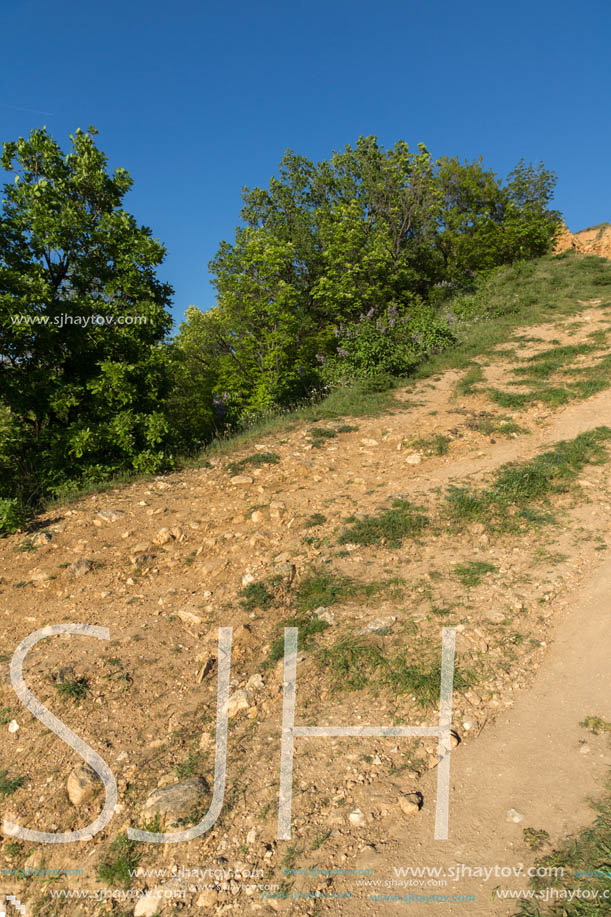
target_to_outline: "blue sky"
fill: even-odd
[[[309,0],[210,3],[200,0],[107,0],[96,5],[77,0],[11,0],[0,8],[2,55],[0,63],[0,140],[15,139],[44,124],[64,148],[73,129],[94,124],[112,166],[126,166],[136,182],[126,205],[169,249],[161,275],[176,288],[174,315],[178,322],[189,303],[205,309],[215,302],[206,266],[222,239],[231,239],[239,216],[241,187],[267,184],[287,146],[317,161],[364,134],[376,134],[385,146],[403,138],[415,147],[422,140],[434,156],[449,154],[469,159],[482,154],[487,165],[504,175],[520,157],[543,162],[559,174],[556,203],[573,230],[611,219],[611,195],[609,177],[611,72],[608,50],[611,40],[611,7],[607,0],[586,0],[580,5],[564,0],[399,0]]]

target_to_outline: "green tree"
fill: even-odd
[[[121,206],[133,180],[123,168],[109,174],[106,157],[96,146],[94,128],[86,132],[77,129],[66,156],[45,129],[34,130],[28,138],[4,144],[2,165],[15,179],[5,185],[0,220],[0,406],[5,415],[0,446],[0,473],[4,497],[34,508],[46,494],[56,492],[68,481],[98,479],[124,469],[157,470],[171,462],[170,428],[163,406],[169,383],[168,358],[163,342],[172,325],[168,309],[173,289],[157,279],[155,272],[165,256],[165,248]]]

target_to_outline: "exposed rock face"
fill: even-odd
[[[592,254],[611,259],[611,223],[603,223],[597,226],[585,229],[576,233],[572,233],[565,225],[558,237],[555,248],[556,254],[567,250],[572,249],[581,254]]]

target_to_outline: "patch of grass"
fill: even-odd
[[[420,508],[403,499],[395,499],[390,508],[383,511],[378,516],[370,516],[362,520],[357,520],[342,533],[338,540],[340,544],[349,543],[363,545],[384,544],[389,547],[395,548],[400,546],[404,538],[411,537],[418,537],[430,522]]]
[[[412,447],[422,452],[427,455],[437,455],[441,456],[447,454],[449,450],[449,445],[450,441],[448,437],[442,434],[436,434],[430,437],[425,437],[417,439],[412,442]]]
[[[239,475],[247,468],[253,466],[258,467],[267,464],[276,464],[281,460],[277,454],[270,452],[259,452],[246,457],[238,461],[231,462],[227,466],[228,472],[233,476]]]
[[[611,724],[602,718],[597,716],[589,716],[584,719],[580,725],[590,730],[594,734],[611,732]]]
[[[135,842],[130,840],[125,834],[119,834],[111,844],[107,856],[100,865],[98,871],[98,879],[110,886],[119,886],[127,889],[132,883],[133,879],[131,873],[136,867],[141,857]]]
[[[454,572],[458,577],[463,585],[467,587],[477,586],[485,575],[489,573],[494,572],[498,569],[494,564],[482,561],[468,561],[454,566]]]
[[[320,513],[315,513],[310,516],[304,521],[304,528],[310,528],[322,525],[327,521],[326,517]]]
[[[88,680],[84,677],[72,680],[66,680],[55,685],[56,690],[61,696],[73,699],[75,703],[83,699],[87,695],[89,688]]]
[[[314,445],[318,441],[335,438],[337,435],[336,429],[320,428],[315,428],[309,429],[308,434],[315,441]]]
[[[297,609],[302,612],[312,611],[322,606],[328,606],[358,598],[370,598],[378,593],[391,591],[395,595],[399,594],[402,583],[401,579],[395,578],[384,581],[374,581],[367,583],[356,581],[351,578],[324,571],[314,571],[302,580],[296,595],[295,602]]]
[[[549,842],[549,836],[548,832],[542,829],[535,829],[530,827],[523,829],[523,837],[525,842],[530,849],[535,851],[539,850]]]
[[[7,725],[11,721],[12,717],[12,712],[10,707],[5,707],[0,710],[0,726]]]
[[[301,614],[282,621],[279,627],[281,632],[273,640],[268,654],[263,664],[264,668],[273,667],[284,655],[284,635],[283,631],[285,627],[298,627],[298,647],[299,651],[312,649],[314,636],[322,632],[328,628],[328,623],[313,616]]]
[[[375,671],[386,664],[385,657],[380,647],[360,637],[344,637],[332,647],[321,649],[319,656],[320,667],[330,674],[337,688],[359,690],[368,686]]]
[[[0,795],[4,797],[12,794],[24,784],[24,778],[19,776],[17,777],[9,778],[7,770],[0,770]]]
[[[294,867],[301,852],[302,852],[297,846],[293,843],[289,845],[281,862],[284,867],[288,869]]]
[[[422,708],[439,702],[441,667],[440,661],[417,664],[400,654],[392,656],[385,652],[378,643],[359,636],[346,636],[331,647],[320,649],[318,656],[320,666],[331,675],[337,689],[359,690],[369,687],[390,687],[394,694],[411,694]],[[474,682],[475,676],[470,671],[464,675],[456,668],[454,674],[454,689],[464,689]]]
[[[36,546],[31,539],[26,539],[18,545],[14,547],[14,551],[19,552],[29,552],[38,550]]]
[[[455,385],[455,396],[461,396],[473,394],[475,390],[476,385],[484,380],[484,375],[482,367],[477,363],[471,363],[462,377]]]
[[[179,779],[183,779],[197,774],[202,762],[202,755],[197,751],[191,754],[182,762],[174,766],[174,771]]]
[[[453,486],[449,488],[446,499],[446,517],[450,524],[461,528],[466,524],[477,522],[483,523],[490,530],[509,531],[530,525],[551,521],[552,517],[548,514],[542,514],[529,504],[545,500],[553,494],[566,492],[578,476],[583,467],[588,464],[600,464],[608,461],[608,454],[603,444],[611,438],[611,428],[601,426],[591,431],[581,434],[574,439],[560,442],[552,449],[529,461],[504,465],[496,473],[490,486],[478,491]]]
[[[267,585],[263,582],[254,582],[247,585],[240,590],[239,594],[242,598],[241,603],[242,607],[248,611],[252,611],[256,609],[266,610],[273,604],[274,598],[273,592],[270,591]]]
[[[332,832],[329,828],[324,833],[314,840],[312,844],[312,850],[316,850],[320,848],[331,836]]]
[[[358,426],[346,424],[341,424],[335,428],[337,433],[343,433],[356,432],[360,429]]]
[[[465,421],[465,426],[469,429],[480,433],[484,435],[491,435],[497,433],[504,435],[521,434],[529,432],[510,418],[505,416],[497,417],[488,412],[481,412],[478,414],[474,415]]]
[[[515,917],[597,917],[602,917],[608,910],[607,902],[611,899],[611,794],[593,808],[598,814],[593,824],[578,835],[569,837],[553,852],[537,861],[536,866],[548,871],[553,867],[560,867],[562,875],[533,878],[530,887],[536,894],[550,887],[551,892],[546,894],[545,899],[522,900]],[[582,897],[574,893],[582,890]],[[569,891],[573,893],[573,897],[569,898]]]

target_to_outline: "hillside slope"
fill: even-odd
[[[119,807],[107,828],[80,844],[40,844],[3,839],[0,890],[17,895],[37,915],[100,913],[94,897],[55,900],[53,892],[109,890],[105,913],[397,913],[395,900],[374,900],[366,881],[398,882],[395,866],[532,865],[535,855],[523,830],[546,832],[548,845],[590,823],[589,798],[600,790],[609,760],[605,735],[591,736],[579,724],[589,714],[611,719],[608,655],[602,652],[611,554],[611,285],[600,284],[601,295],[573,302],[570,312],[521,329],[463,369],[450,369],[397,390],[388,411],[372,416],[286,425],[210,458],[200,467],[115,488],[48,511],[29,532],[2,539],[0,695],[2,816],[13,823],[48,833],[80,829],[98,817],[104,799],[99,782],[77,770],[81,759],[21,706],[10,684],[9,665],[15,647],[31,633],[50,624],[78,623],[108,627],[111,640],[58,635],[40,642],[28,653],[23,674],[30,690],[108,763],[118,782]],[[296,725],[435,725],[438,715],[442,627],[456,630],[448,841],[434,841],[437,738],[296,738],[291,840],[277,839],[283,700],[283,627],[298,626]],[[214,781],[219,632],[233,627],[226,787],[221,815],[211,831],[182,844],[133,844],[125,839],[126,827],[176,831],[198,823],[208,810]],[[444,902],[449,914],[513,914],[516,906],[493,896],[493,890],[526,888],[526,878],[440,879],[382,886],[383,892],[476,896]],[[14,873],[26,866],[33,871],[82,869],[83,874],[22,878]],[[593,696],[582,674],[596,672]],[[549,760],[549,781],[536,780]],[[592,605],[592,620],[578,626]]]

